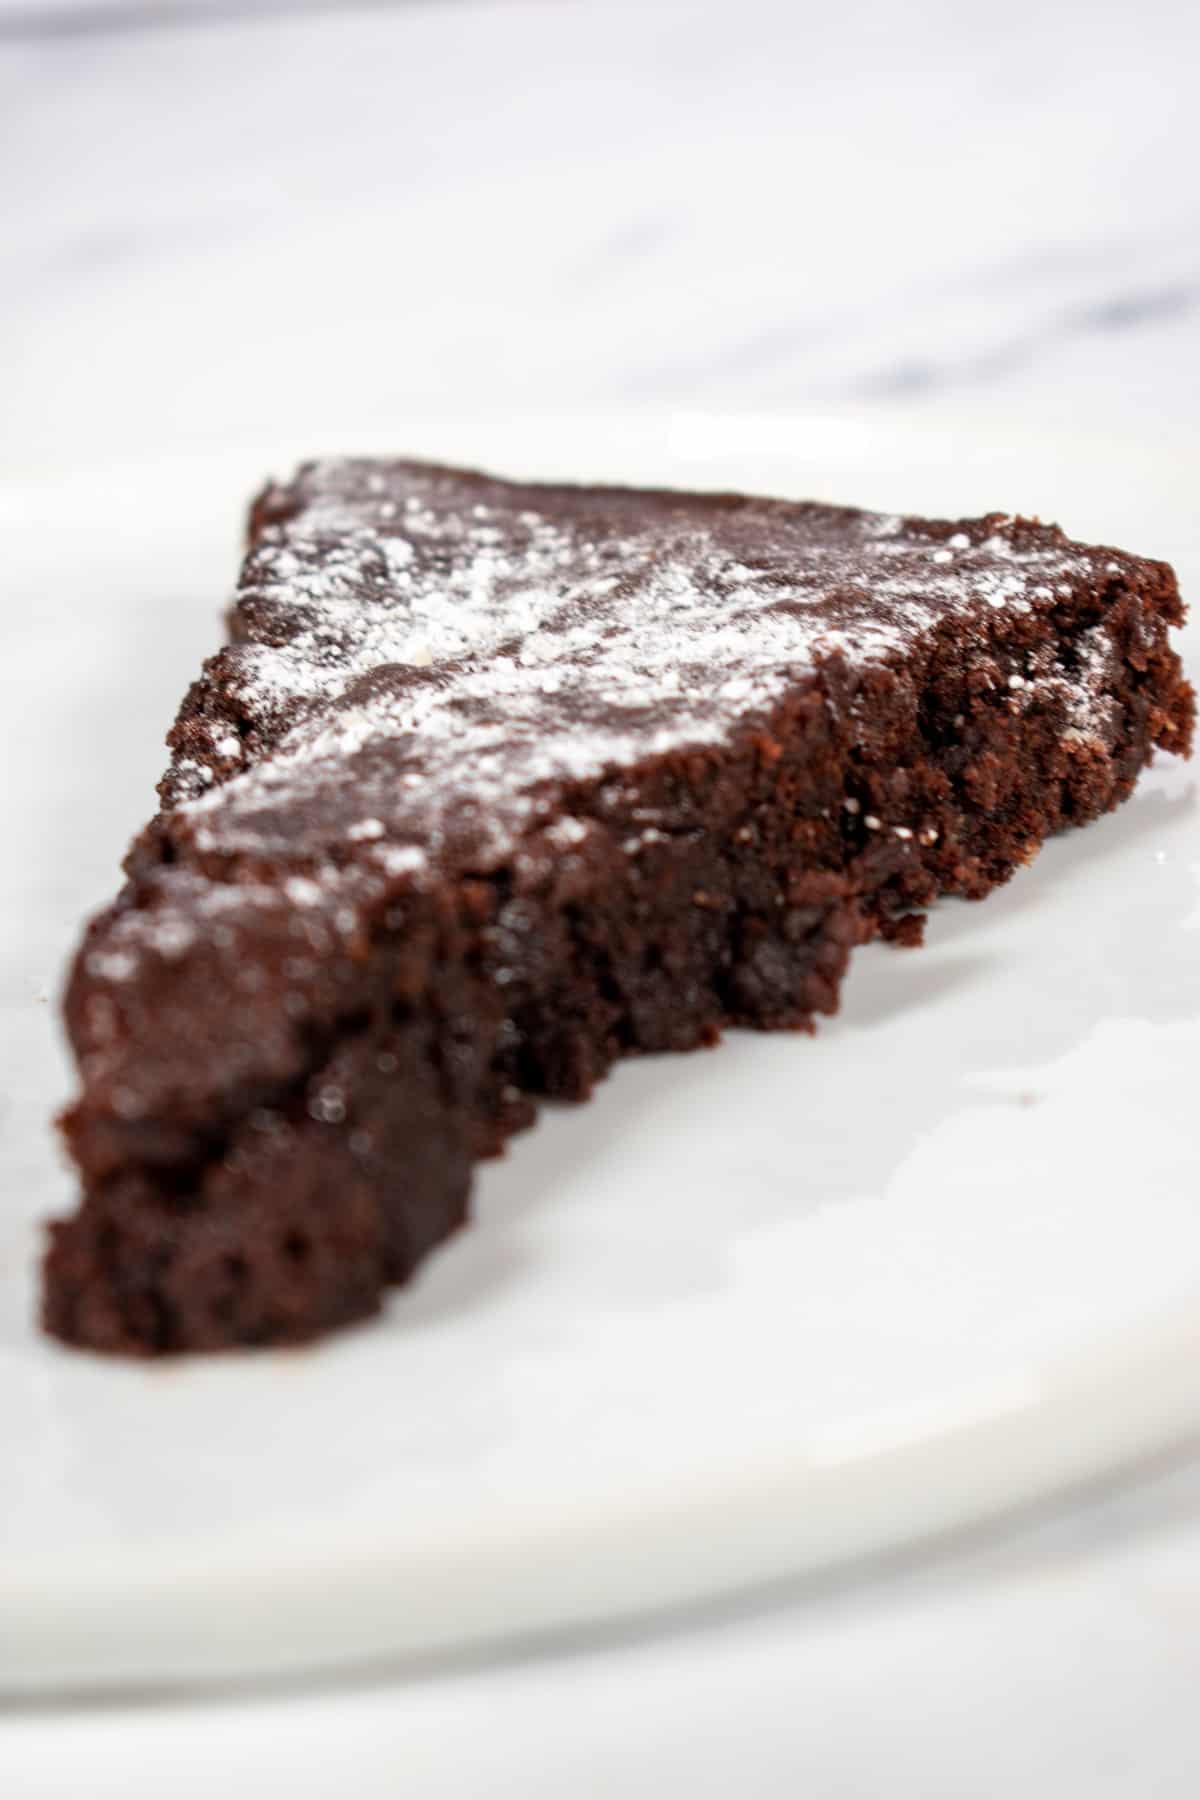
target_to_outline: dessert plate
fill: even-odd
[[[81,918],[113,891],[118,854],[147,811],[167,723],[231,588],[244,503],[261,478],[314,451],[394,449],[522,474],[733,487],[951,515],[1004,507],[1058,518],[1074,534],[1175,560],[1186,593],[1200,595],[1192,453],[1088,442],[1038,442],[886,422],[782,417],[409,422],[387,447],[345,431],[177,462],[67,474],[0,485],[8,610],[0,695],[9,741],[0,878],[0,1409],[6,1445],[0,1496],[0,1688],[13,1692],[161,1683],[333,1667],[380,1654],[422,1653],[629,1616],[924,1539],[1122,1466],[1200,1429],[1200,802],[1190,766],[1163,761],[1119,814],[1063,839],[983,906],[942,906],[919,953],[872,948],[857,954],[840,1016],[811,1037],[734,1035],[716,1052],[623,1065],[586,1108],[553,1110],[478,1180],[475,1227],[434,1257],[378,1321],[313,1349],[153,1365],[107,1362],[45,1342],[34,1326],[39,1225],[71,1197],[47,1122],[71,1084],[52,1004]],[[1193,627],[1183,654],[1200,669],[1200,634]]]

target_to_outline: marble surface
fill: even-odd
[[[0,467],[304,433],[335,437],[372,424],[401,431],[406,412],[571,408],[959,408],[1157,433],[1192,430],[1200,387],[1199,118],[1191,76],[1200,48],[1196,11],[1173,0],[1062,0],[1056,5],[850,0],[834,10],[801,0],[688,5],[452,1],[133,29],[0,36]]]
[[[291,436],[327,448],[434,413],[769,409],[1002,421],[1175,443],[1200,466],[1200,208],[1200,113],[1193,104],[1200,18],[1177,0],[1009,5],[741,2],[737,7],[458,1],[231,18],[228,7],[153,30],[127,8],[0,8],[0,471],[53,468]],[[741,1793],[903,1797],[1195,1795],[1200,1777],[1193,1699],[1200,1670],[1200,1465],[1186,1462],[1043,1520],[836,1588],[800,1591],[559,1654],[386,1676],[342,1689],[0,1715],[0,1785],[15,1797],[157,1793],[169,1767],[173,1792],[392,1795]]]

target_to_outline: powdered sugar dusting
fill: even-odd
[[[1076,669],[1065,685],[1065,696],[1069,723],[1067,735],[1104,742],[1111,725],[1116,703],[1109,691],[1116,655],[1112,639],[1102,626],[1098,625],[1079,635],[1075,645]]]
[[[181,853],[292,862],[287,891],[295,906],[346,905],[346,880],[335,871],[340,847],[358,846],[383,882],[415,877],[450,844],[469,867],[496,867],[561,808],[562,790],[646,757],[711,747],[739,725],[764,718],[800,677],[834,654],[860,666],[892,660],[949,613],[1030,611],[1094,570],[1096,556],[1051,530],[1022,530],[996,517],[965,531],[844,509],[662,497],[651,507],[628,493],[525,488],[417,465],[334,462],[309,466],[289,489],[274,490],[239,586],[237,641],[221,655],[220,684],[239,725],[196,723],[171,775],[176,806],[166,825]],[[588,828],[570,817],[557,823],[555,842],[567,851]],[[1093,715],[1087,671],[1079,677],[1078,722]]]

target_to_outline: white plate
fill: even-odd
[[[860,952],[840,1018],[809,1038],[736,1036],[717,1052],[624,1066],[587,1108],[555,1112],[479,1180],[476,1227],[433,1259],[379,1321],[311,1351],[140,1367],[62,1351],[35,1332],[33,1268],[40,1221],[71,1198],[46,1123],[70,1082],[49,1003],[80,918],[111,891],[122,844],[150,807],[166,722],[217,626],[246,497],[259,477],[307,450],[358,447],[347,433],[303,445],[10,486],[0,494],[7,602],[1,700],[10,743],[3,806],[0,1301],[0,1682],[11,1690],[213,1677],[343,1663],[627,1614],[910,1541],[1105,1470],[1200,1427],[1200,830],[1194,773],[1164,761],[1119,815],[1063,840],[985,906],[941,908],[922,953]],[[875,423],[745,419],[410,425],[392,447],[524,471],[730,485],[948,513],[1006,507],[1061,517],[1071,531],[1172,558],[1197,590],[1196,459],[1091,442],[1026,445]]]

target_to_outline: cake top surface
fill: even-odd
[[[91,973],[124,982],[147,948],[170,960],[196,940],[293,907],[317,930],[350,934],[363,905],[443,873],[483,873],[505,866],[533,833],[569,854],[593,829],[577,787],[664,755],[710,747],[769,722],[775,706],[830,658],[858,668],[896,662],[940,622],[957,615],[981,644],[1012,614],[1050,611],[1083,583],[1099,592],[1138,560],[1071,542],[1055,527],[1001,515],[951,523],[742,496],[529,485],[419,463],[343,460],[306,464],[288,484],[268,487],[256,505],[227,644],[207,665],[176,723],[156,841],[171,848],[142,903],[113,917]],[[1103,666],[1041,671],[1065,696],[1068,718],[1087,730],[1102,701]]]
[[[998,516],[957,524],[734,496],[529,486],[407,462],[336,461],[312,464],[262,497],[236,603],[233,644],[211,666],[223,706],[189,733],[165,789],[182,838],[244,856],[285,856],[342,835],[379,842],[381,860],[416,867],[446,833],[471,834],[482,862],[507,855],[517,834],[571,784],[652,755],[715,743],[739,725],[765,716],[798,678],[835,653],[856,664],[891,660],[949,613],[989,613],[1047,607],[1111,555],[1070,543],[1057,529]]]

